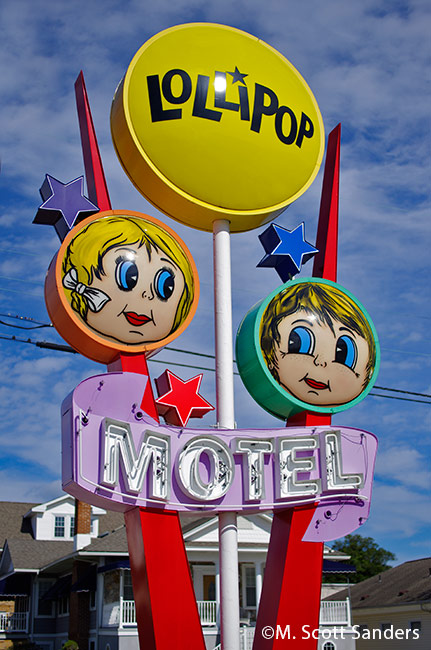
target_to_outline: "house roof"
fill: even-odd
[[[36,503],[22,502],[0,502],[0,543],[4,549],[0,563],[2,574],[7,573],[11,570],[18,571],[36,571],[52,565],[73,554],[74,550],[74,541],[54,540],[34,540],[30,518],[29,514],[41,505]],[[99,538],[94,538],[91,544],[85,549],[97,552],[114,552],[127,553],[127,544],[124,526],[124,517],[121,513],[108,511],[104,514],[99,516]]]
[[[31,523],[26,519],[22,519],[28,510],[37,505],[36,503],[8,502],[0,502],[0,548],[4,548],[4,543],[7,538],[18,537],[22,534],[27,534],[31,536]]]
[[[342,590],[326,600],[338,600],[350,596],[353,609],[364,609],[400,605],[406,605],[421,602],[431,601],[431,556],[423,559],[408,561],[361,582],[350,586],[350,590]]]
[[[125,524],[123,518],[123,522],[120,526],[105,534],[99,535],[99,537],[92,540],[90,544],[82,549],[80,553],[84,553],[88,552],[100,554],[113,553],[121,553],[128,554],[128,548]]]
[[[11,538],[7,540],[7,548],[15,570],[37,570],[73,552],[73,541],[48,541],[44,540],[38,541],[31,538],[24,539],[18,538]]]
[[[73,499],[69,495],[65,496],[44,504],[13,502],[0,502],[0,543],[7,538],[3,556],[0,560],[0,573],[6,575],[14,571],[37,571],[43,569],[57,573],[67,569],[72,557],[77,553],[81,556],[112,555],[128,555],[128,547],[123,513],[109,511],[98,515],[99,523],[99,536],[92,539],[89,545],[74,553],[74,541],[54,540],[34,540],[30,517],[36,512],[45,512],[46,507],[63,499]],[[238,536],[240,546],[252,547],[262,551],[266,550],[269,540],[272,518],[265,514],[238,516]],[[182,517],[182,528],[186,544],[204,549],[218,545],[218,517],[202,518]],[[330,549],[325,546],[325,555],[335,559],[349,559],[346,555],[337,553],[335,557],[330,554]]]

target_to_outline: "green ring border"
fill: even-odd
[[[357,299],[344,287],[332,281],[319,278],[308,277],[289,281],[278,287],[265,298],[252,307],[242,321],[238,329],[236,339],[236,361],[241,378],[246,388],[255,401],[264,409],[276,417],[284,420],[291,416],[304,411],[325,414],[334,414],[348,409],[356,405],[366,397],[374,385],[377,378],[380,366],[380,348],[378,336],[373,323],[367,311]],[[330,407],[321,407],[309,404],[300,400],[289,394],[282,388],[269,372],[261,351],[259,331],[263,313],[273,297],[289,286],[309,282],[333,286],[345,293],[357,306],[361,310],[369,325],[376,345],[376,361],[372,376],[364,390],[354,399],[342,405]]]

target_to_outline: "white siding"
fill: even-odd
[[[376,613],[361,613],[360,610],[354,610],[353,615],[354,625],[361,624],[367,624],[370,631],[374,629],[381,630],[381,624],[389,624],[393,625],[393,639],[376,638],[375,640],[363,638],[357,639],[356,644],[357,650],[429,650],[431,646],[431,616],[430,612],[421,610],[419,605],[416,610],[412,606],[408,606],[405,611],[400,611],[400,607],[394,608],[382,608]],[[409,632],[409,638],[406,640],[406,631],[410,629],[410,625],[412,621],[421,621],[422,628],[420,638],[415,640],[412,636],[412,632]],[[404,631],[404,638],[398,639],[395,638],[395,630],[400,630]]]
[[[44,512],[36,514],[36,539],[40,540],[71,539],[70,534],[70,517],[74,515],[75,511],[74,502],[65,502],[54,505]],[[65,538],[55,538],[54,534],[55,516],[65,516]]]

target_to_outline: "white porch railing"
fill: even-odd
[[[255,628],[253,627],[241,627],[240,630],[240,650],[252,650],[253,642],[254,638]],[[213,649],[216,650],[221,650],[221,642]]]
[[[351,625],[350,602],[348,598],[346,600],[338,601],[322,601],[320,608],[320,619],[319,621],[320,625]]]
[[[217,621],[217,605],[216,601],[197,601],[197,605],[202,626],[209,626],[216,625]]]
[[[136,626],[136,617],[135,600],[125,600],[121,599],[121,614],[120,627],[127,626]]]
[[[320,625],[351,625],[350,604],[349,599],[339,601],[322,601],[320,607],[320,617],[319,621]],[[0,631],[10,630],[21,631],[26,631],[28,613],[16,613],[14,614],[0,614]],[[203,626],[215,626],[217,623],[217,605],[216,601],[197,601],[199,615]],[[132,600],[121,600],[121,619],[120,626],[132,626],[136,625],[136,619],[135,602]],[[241,633],[244,638],[242,650],[248,650],[251,642],[248,638],[252,633],[253,628],[244,627]],[[14,627],[5,628],[6,622],[2,617],[12,616]],[[17,618],[13,617],[25,617],[25,620]],[[24,627],[16,627],[19,625],[24,625]]]
[[[0,632],[28,632],[28,620],[29,612],[0,612]]]
[[[202,625],[207,626],[217,625],[217,605],[216,601],[197,601],[198,609]],[[132,600],[125,600],[121,599],[121,614],[120,627],[127,626],[132,626],[136,625],[136,617],[135,602]]]

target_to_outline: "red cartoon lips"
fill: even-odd
[[[143,314],[138,314],[134,312],[124,312],[124,314],[127,320],[132,326],[136,326],[138,327],[143,325],[151,320],[152,319]]]
[[[322,390],[327,389],[329,388],[329,384],[324,383],[320,382],[308,377],[304,378],[304,380],[307,385],[316,390]]]

